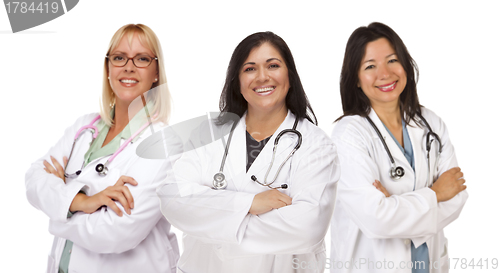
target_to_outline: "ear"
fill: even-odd
[[[361,88],[359,81],[357,83],[357,87],[360,88]]]

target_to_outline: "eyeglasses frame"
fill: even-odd
[[[158,58],[156,57],[152,57],[146,54],[138,54],[131,58],[127,57],[129,56],[118,54],[114,54],[112,55],[108,55],[104,57],[114,66],[117,67],[122,67],[126,66],[129,60],[132,60],[133,65],[137,68],[145,68],[150,66],[153,61],[154,60],[158,61]],[[148,65],[143,67],[140,67],[135,64],[134,58],[140,55],[145,55],[151,58],[153,58],[152,59]],[[124,65],[120,66],[116,65],[115,66],[109,57],[114,55],[119,55],[123,56],[128,59],[127,60]]]

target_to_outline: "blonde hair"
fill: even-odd
[[[167,80],[163,63],[163,55],[160,43],[154,32],[148,27],[142,24],[129,24],[120,28],[113,36],[110,42],[106,56],[117,47],[123,37],[126,37],[131,44],[134,34],[137,34],[139,41],[153,52],[157,58],[158,81],[154,82],[150,90],[147,94],[146,100],[153,103],[153,107],[148,111],[155,115],[153,118],[154,121],[160,121],[166,124],[169,120],[171,108],[171,96],[167,84]],[[102,98],[100,104],[100,112],[101,118],[108,126],[112,126],[113,122],[110,111],[114,104],[114,93],[110,85],[108,77],[109,76],[108,59],[105,57],[104,65]]]

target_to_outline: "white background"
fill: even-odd
[[[484,259],[500,258],[499,229],[500,190],[497,155],[500,151],[498,143],[498,98],[500,73],[498,4],[493,1],[443,2],[439,1],[406,3],[402,1],[377,1],[333,3],[309,1],[235,1],[156,1],[108,0],[103,1],[82,1],[67,14],[45,24],[17,34],[12,34],[6,11],[0,9],[0,73],[2,97],[0,101],[2,155],[0,167],[2,190],[0,200],[2,219],[0,223],[2,254],[0,260],[0,271],[43,272],[53,237],[48,233],[48,218],[29,204],[25,196],[24,175],[31,163],[44,154],[62,136],[64,129],[82,114],[98,111],[101,90],[104,55],[111,37],[118,28],[127,23],[144,23],[154,30],[162,43],[169,86],[174,99],[174,123],[218,109],[218,102],[230,56],[236,45],[246,36],[255,32],[270,30],[281,36],[291,48],[303,85],[319,120],[320,127],[330,134],[333,121],[342,114],[338,84],[345,45],[354,28],[377,21],[388,24],[400,35],[421,70],[418,90],[421,103],[441,116],[446,122],[467,182],[470,197],[459,219],[446,228],[451,258]]]

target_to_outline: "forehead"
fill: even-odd
[[[390,43],[386,38],[380,38],[376,40],[371,42],[370,42],[366,45],[365,54],[363,58],[363,62],[369,60],[385,59],[388,56],[395,53],[395,51],[393,47]]]
[[[141,35],[136,32],[132,33],[128,33],[124,35],[114,49],[112,49],[111,53],[118,52],[122,52],[127,54],[134,55],[141,53],[145,53],[149,55],[154,56],[155,55],[145,42],[145,38]]]
[[[265,62],[269,59],[272,58],[277,58],[284,62],[284,61],[278,50],[271,44],[267,42],[266,42],[261,45],[252,49],[250,53],[245,62]]]

